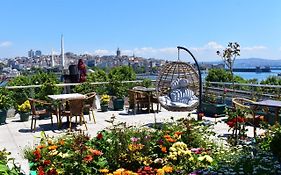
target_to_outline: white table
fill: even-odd
[[[86,97],[87,96],[82,94],[76,93],[72,93],[70,94],[64,94],[52,95],[48,95],[48,97],[54,100],[66,100],[81,99],[85,99]]]

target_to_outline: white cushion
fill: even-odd
[[[180,88],[187,88],[187,87],[189,83],[190,82],[186,79],[181,79],[180,78],[179,83]]]
[[[170,94],[171,101],[174,102],[188,103],[188,102],[192,97],[193,95],[194,97],[194,92],[192,90],[184,88],[179,88],[181,89],[176,89],[172,90],[172,92]]]
[[[171,82],[171,89],[173,90],[174,89],[183,88],[187,88],[187,87],[189,83],[190,82],[186,79],[181,78],[177,78],[177,79]]]

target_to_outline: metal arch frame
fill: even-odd
[[[201,112],[202,102],[202,78],[200,68],[198,63],[196,59],[192,53],[186,48],[181,46],[177,46],[179,52],[180,49],[184,50],[190,54],[194,61],[198,70],[199,78],[199,106],[197,110],[197,119],[199,119],[199,113]]]

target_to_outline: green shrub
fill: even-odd
[[[6,149],[2,149],[4,150],[0,150],[0,174],[3,175],[23,175],[23,173],[21,173],[20,168],[21,167],[16,166],[14,162],[14,158],[11,158],[9,157],[11,153],[6,151]],[[9,168],[8,163],[11,162],[11,166]]]

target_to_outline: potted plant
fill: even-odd
[[[11,92],[10,92],[5,88],[0,88],[0,124],[6,123],[7,113],[8,109],[13,106],[13,101],[11,96]]]
[[[226,103],[225,105],[223,97],[221,98],[218,97],[214,94],[209,92],[208,93],[206,89],[205,91],[202,102],[202,111],[206,116],[213,117],[224,117],[225,115]]]
[[[101,96],[101,101],[100,99],[101,103],[101,111],[104,112],[108,111],[108,105],[110,100],[110,96],[105,94]]]
[[[108,73],[109,83],[109,88],[108,86],[109,91],[114,98],[113,99],[113,106],[114,110],[123,110],[124,106],[124,98],[127,94],[127,90],[130,88],[131,84],[126,84],[121,82],[124,81],[129,81],[134,80],[136,79],[136,75],[132,67],[126,66],[119,66],[121,67],[116,67],[110,70],[109,75]]]
[[[30,113],[31,107],[29,100],[26,100],[25,102],[20,105],[18,105],[18,111],[20,115],[20,121],[28,121]]]

